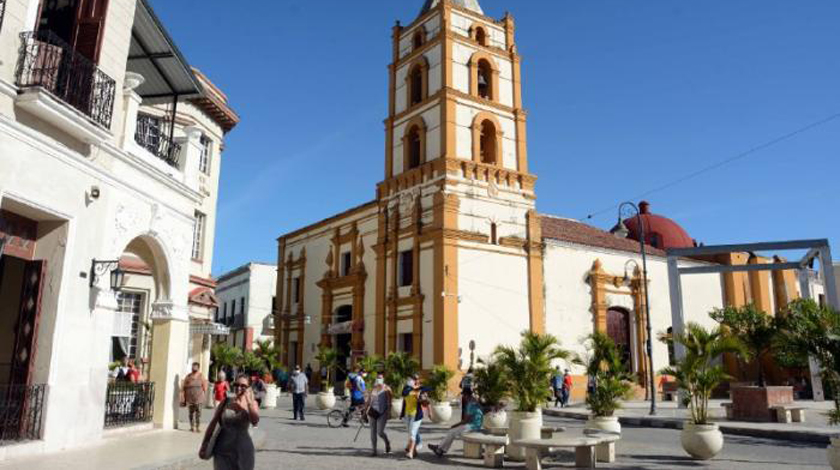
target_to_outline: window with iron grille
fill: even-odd
[[[130,334],[128,344],[127,357],[133,359],[137,358],[138,339],[140,332],[140,323],[144,297],[143,293],[121,291],[118,295],[118,312],[129,315],[131,324],[130,329]]]
[[[199,163],[199,167],[200,171],[206,175],[210,175],[211,164],[212,150],[212,140],[207,137],[202,135],[200,139],[201,149],[201,153]]]
[[[143,113],[138,113],[137,118],[137,124],[135,138],[137,143],[151,152],[157,154],[161,139],[162,129],[162,120],[158,117]]]
[[[194,234],[192,248],[192,258],[195,260],[201,260],[203,252],[203,238],[205,230],[206,215],[200,212],[196,211],[195,216]]]

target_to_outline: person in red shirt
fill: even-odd
[[[226,380],[226,375],[224,371],[219,371],[217,375],[217,380],[214,385],[214,399],[217,404],[223,403],[230,389],[229,383]]]
[[[563,379],[562,407],[566,407],[568,404],[570,399],[572,386],[573,382],[570,373],[570,371],[566,368]]]
[[[140,371],[136,367],[133,359],[128,361],[128,369],[126,373],[126,380],[132,383],[139,383],[142,377]]]

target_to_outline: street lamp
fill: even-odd
[[[90,288],[94,287],[98,281],[99,277],[103,275],[110,269],[110,288],[115,292],[119,292],[123,286],[125,274],[125,271],[119,267],[119,260],[98,261],[93,258],[91,267]]]
[[[650,415],[656,415],[656,392],[655,375],[652,350],[652,332],[649,302],[646,259],[645,240],[645,233],[643,221],[638,207],[633,202],[624,202],[619,207],[618,222],[615,227],[610,232],[620,238],[627,238],[630,233],[624,222],[625,220],[635,216],[639,233],[639,239],[642,262],[642,288],[644,292],[646,324],[647,337],[646,346],[648,358],[649,376],[651,399]],[[627,266],[625,263],[625,282],[629,284],[629,277],[626,271]]]

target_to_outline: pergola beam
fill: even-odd
[[[716,265],[692,267],[679,268],[679,274],[694,274],[717,273],[743,272],[754,271],[772,271],[781,270],[800,269],[801,265],[800,262],[786,262],[782,263],[755,264],[751,265]]]
[[[828,247],[828,239],[815,239],[813,240],[801,240],[774,242],[766,242],[742,244],[703,246],[690,248],[672,249],[667,250],[668,255],[683,257],[722,254],[737,252],[781,251],[788,250],[819,248]]]

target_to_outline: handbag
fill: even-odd
[[[373,420],[378,420],[378,419],[381,415],[382,414],[371,406],[369,407],[368,408],[367,415]]]
[[[215,423],[212,428],[212,432],[209,427],[202,444],[203,452],[199,451],[199,457],[204,460],[208,460],[213,457],[215,444],[221,431],[221,425],[220,423],[221,415],[224,409],[228,405],[229,399],[226,397],[225,401],[220,405],[216,411],[216,414],[214,418]]]

